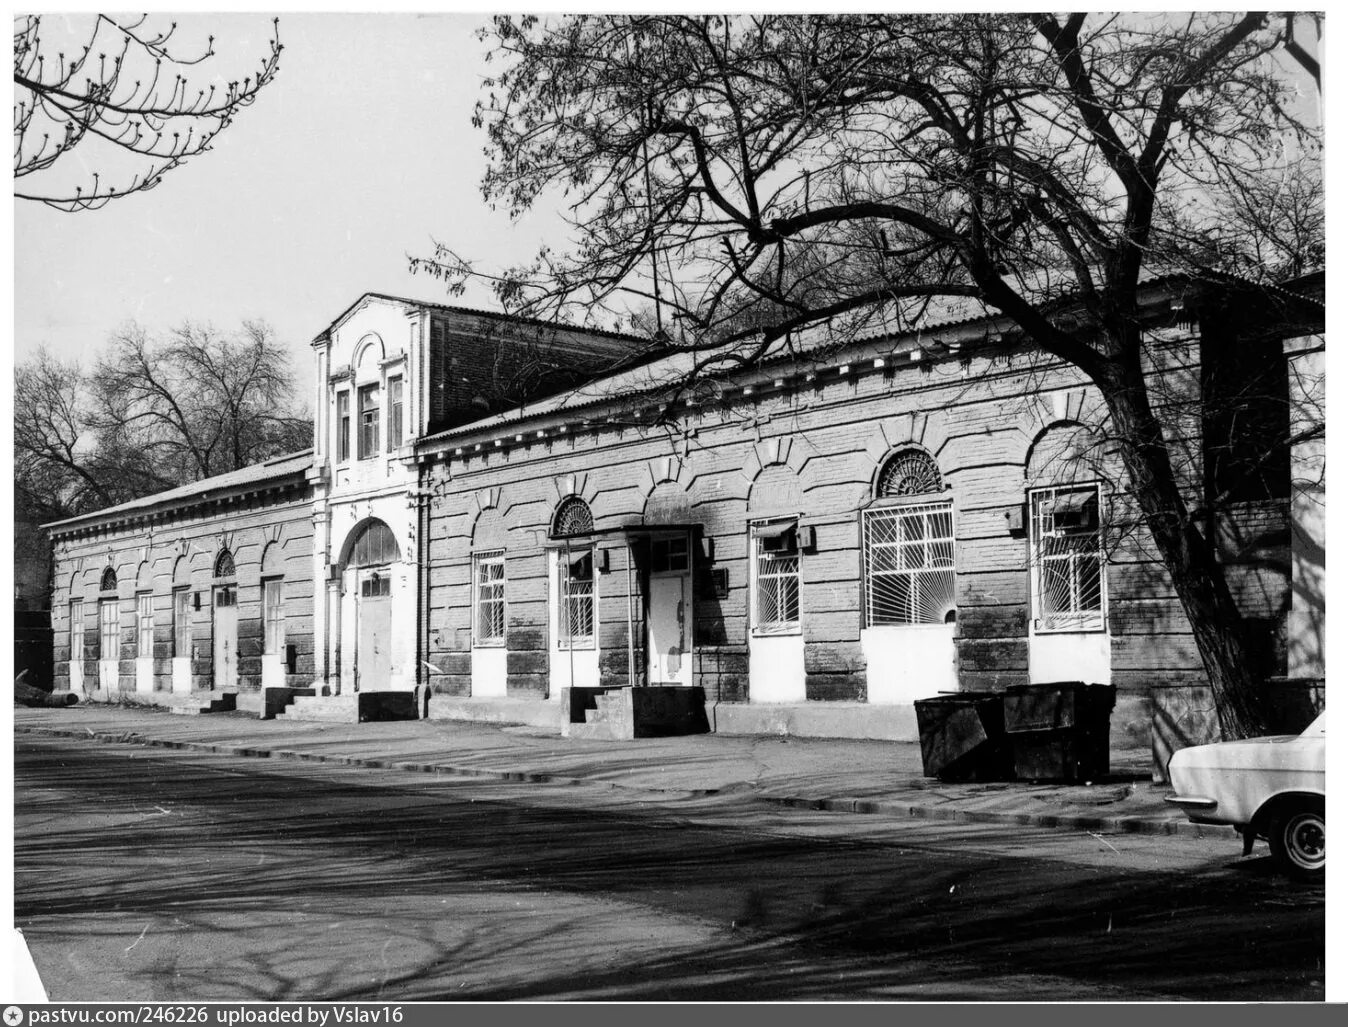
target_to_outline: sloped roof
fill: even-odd
[[[303,451],[277,457],[233,471],[199,480],[192,483],[79,516],[43,525],[45,529],[56,531],[93,523],[153,508],[185,505],[219,494],[303,474],[313,464],[313,450]]]

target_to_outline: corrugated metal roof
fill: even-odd
[[[313,464],[313,450],[305,450],[300,452],[282,456],[237,470],[199,480],[189,484],[76,517],[43,525],[47,530],[57,530],[114,518],[121,515],[166,505],[181,505],[206,498],[215,493],[236,490],[250,485],[263,483],[303,473]]]

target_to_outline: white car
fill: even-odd
[[[1256,837],[1267,838],[1276,865],[1287,874],[1301,878],[1322,877],[1325,863],[1325,713],[1321,713],[1301,735],[1270,736],[1191,747],[1176,751],[1169,762],[1170,781],[1175,790],[1165,801],[1182,808],[1194,823],[1231,824],[1243,837],[1247,856]]]

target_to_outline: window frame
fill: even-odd
[[[356,394],[357,444],[357,460],[361,461],[373,458],[380,454],[380,423],[381,403],[379,383],[375,382],[357,386]],[[369,406],[365,403],[368,398],[371,402]]]
[[[351,458],[351,391],[348,387],[337,390],[336,397],[336,412],[337,450],[336,457],[338,463],[348,463]]]
[[[1063,483],[1027,489],[1027,511],[1029,523],[1027,532],[1028,562],[1030,577],[1030,626],[1033,634],[1099,634],[1108,631],[1108,561],[1105,549],[1105,519],[1103,513],[1104,489],[1100,480]],[[1074,605],[1069,609],[1051,614],[1063,622],[1051,626],[1045,625],[1046,616],[1043,611],[1043,571],[1046,559],[1068,564],[1066,579],[1071,592],[1080,595],[1080,579],[1077,568],[1086,554],[1074,549],[1059,557],[1045,557],[1043,550],[1043,527],[1036,499],[1042,497],[1052,503],[1062,493],[1080,492],[1093,489],[1097,514],[1094,532],[1096,545],[1089,555],[1095,564],[1099,606],[1093,608]]]
[[[68,638],[70,649],[69,661],[83,663],[85,658],[84,645],[85,626],[84,622],[83,597],[70,599],[68,606]]]
[[[597,578],[594,546],[584,546],[575,550],[559,549],[556,558],[557,633],[556,648],[560,651],[594,650],[597,643]],[[572,629],[578,618],[573,613],[588,608],[589,634],[578,634]],[[583,560],[588,564],[589,576],[585,579],[570,576],[572,569]]]
[[[889,497],[875,501],[861,511],[862,606],[862,629],[896,629],[923,628],[949,622],[945,616],[940,621],[919,619],[923,576],[949,572],[951,601],[957,610],[956,552],[957,546],[953,499],[929,493],[924,495]],[[905,603],[909,608],[908,619],[881,619],[877,617],[877,586],[882,580],[908,578]],[[922,520],[923,535],[919,538],[901,538],[898,527],[899,518],[920,516]],[[893,541],[876,542],[874,538],[876,522],[884,519],[894,520]],[[932,516],[949,518],[949,535],[929,533]],[[876,554],[882,548],[894,550],[893,566],[876,569]],[[903,555],[920,550],[922,557],[922,564],[911,564]],[[949,556],[932,556],[933,549],[949,546]]]
[[[750,630],[754,637],[770,637],[802,635],[803,584],[802,549],[800,544],[798,518],[764,517],[751,520],[748,525],[750,574]],[[795,618],[784,618],[766,622],[762,620],[763,589],[766,582],[776,592],[775,603],[779,609],[794,605]],[[794,544],[779,553],[763,548],[766,538],[779,538],[790,534]],[[778,535],[763,534],[754,530],[787,519],[793,524]],[[794,563],[794,569],[782,571],[777,568],[785,565],[788,558]],[[790,594],[788,582],[794,582],[794,594]],[[764,574],[764,567],[772,568],[772,573]]]
[[[402,374],[389,377],[387,381],[388,399],[387,440],[386,451],[391,453],[401,445],[404,433],[403,422],[404,405],[403,388],[404,380]]]
[[[274,655],[284,652],[286,632],[285,627],[284,577],[277,576],[261,579],[261,595],[263,630],[263,655]]]
[[[505,644],[507,600],[506,595],[507,581],[504,549],[482,551],[473,555],[472,606],[473,611],[472,644],[475,648],[502,648]],[[492,617],[493,622],[499,622],[499,633],[489,633],[483,630],[484,610],[487,606],[495,607],[496,611]],[[496,565],[501,569],[499,579],[483,580],[483,571]],[[484,595],[484,589],[490,590]]]
[[[120,599],[113,597],[99,598],[99,661],[120,661]]]
[[[154,658],[154,619],[153,592],[141,591],[136,594],[136,655],[137,659]]]
[[[174,587],[171,593],[172,651],[173,658],[182,658],[191,656],[191,599],[192,591],[189,585]]]

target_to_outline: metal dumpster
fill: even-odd
[[[915,701],[924,775],[947,781],[1010,781],[1012,774],[1011,755],[1003,727],[1003,712],[1001,694],[989,692],[962,692]]]
[[[1115,690],[1113,686],[1070,681],[1009,687],[1003,695],[1004,726],[1010,743],[1015,775],[1018,780],[1075,782],[1099,780],[1108,774],[1110,718],[1115,702]]]

